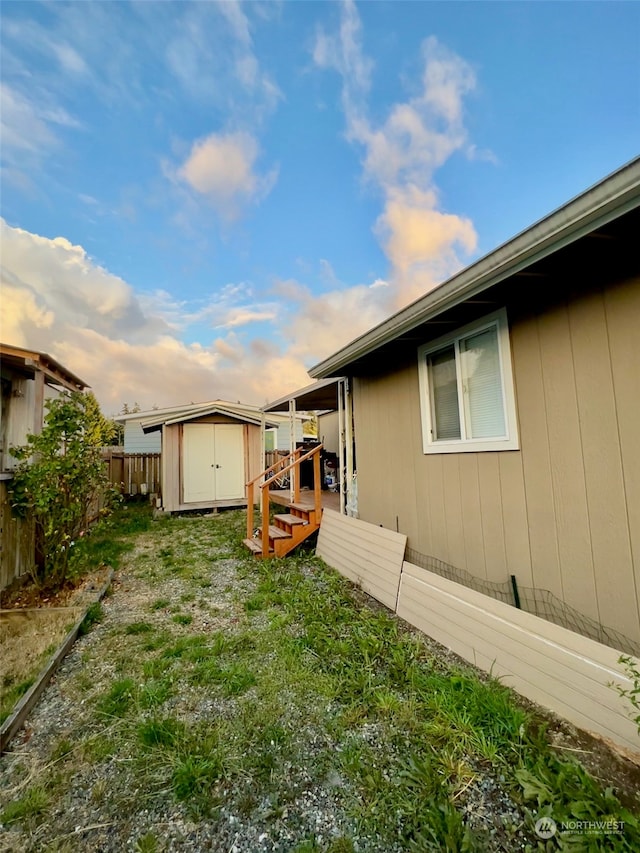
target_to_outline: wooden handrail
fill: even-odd
[[[321,450],[323,447],[322,443],[307,453],[288,465],[287,467],[280,470],[277,474],[283,474],[299,465],[301,462],[305,461]],[[261,489],[270,484],[270,480],[266,480],[260,486]],[[298,448],[295,452],[301,452]],[[260,479],[259,477],[255,479]]]
[[[268,468],[263,471],[252,480],[245,484],[248,487],[254,484],[259,480],[264,477],[269,473],[274,470],[285,461],[293,456],[295,457],[297,454],[301,452],[301,448],[297,448],[293,452],[279,459],[272,465]]]
[[[321,508],[321,485],[320,452],[324,447],[321,443],[303,455],[296,458],[301,451],[300,447],[280,460],[247,483],[247,538],[253,538],[254,510],[254,484],[287,459],[293,457],[293,461],[278,471],[279,476],[295,468],[300,468],[301,463],[313,457],[314,461],[314,506],[316,520],[320,518]],[[261,507],[262,527],[261,534],[262,556],[267,557],[269,553],[269,487],[273,478],[264,480],[259,486],[261,493],[260,503]],[[299,475],[295,476],[294,497],[294,502],[299,500],[299,485],[300,479]]]

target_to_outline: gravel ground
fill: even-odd
[[[213,546],[202,555],[216,567],[197,579],[167,576],[150,582],[139,569],[157,558],[158,538],[146,535],[127,560],[127,566],[115,575],[111,594],[103,600],[104,618],[89,634],[79,639],[57,672],[8,753],[1,758],[0,808],[43,779],[44,772],[54,773],[49,783],[61,787],[42,817],[0,827],[0,851],[99,851],[105,853],[128,851],[176,851],[191,853],[210,850],[237,853],[291,851],[312,837],[320,848],[348,831],[356,850],[389,853],[393,850],[370,837],[359,840],[336,795],[343,783],[340,778],[330,778],[321,787],[307,767],[289,767],[294,795],[276,819],[274,804],[269,798],[257,803],[248,819],[224,804],[212,820],[194,819],[185,804],[176,802],[170,791],[142,791],[127,757],[116,755],[98,763],[76,762],[56,758],[56,747],[64,740],[76,748],[94,738],[118,738],[118,721],[105,731],[104,723],[96,718],[92,697],[106,693],[118,674],[116,665],[105,649],[111,647],[114,635],[134,623],[145,622],[164,629],[173,604],[199,590],[199,601],[184,602],[181,612],[191,617],[188,634],[222,631],[232,635],[243,619],[242,602],[254,584],[237,573],[241,560],[222,558]],[[232,713],[235,700],[206,697],[196,688],[171,698],[162,708],[195,723]],[[307,754],[312,759],[315,740],[324,740],[321,732],[301,730]],[[239,792],[223,788],[219,793],[232,804],[240,799]],[[62,764],[63,782],[56,778],[56,764]],[[172,603],[154,611],[154,603],[163,600]]]
[[[229,549],[218,535],[221,521],[214,518],[208,526],[203,519],[161,523],[150,532],[141,534],[115,577],[111,594],[103,600],[104,618],[73,647],[8,753],[0,759],[0,810],[33,794],[22,819],[0,824],[0,851],[138,853],[221,851],[228,853],[307,851],[399,853],[407,847],[359,832],[347,804],[354,791],[339,769],[326,759],[355,744],[373,750],[388,749],[375,722],[356,722],[348,738],[336,741],[319,719],[331,720],[332,706],[321,694],[309,692],[307,707],[300,703],[300,695],[288,696],[286,688],[276,697],[284,730],[291,741],[289,753],[279,753],[277,739],[269,744],[275,758],[269,784],[260,789],[246,770],[221,779],[214,792],[215,806],[209,814],[196,814],[187,801],[176,800],[166,771],[150,752],[147,764],[124,716],[101,717],[95,710],[115,682],[140,671],[140,657],[156,655],[151,637],[164,644],[198,636],[212,638],[218,631],[226,638],[246,636],[247,624],[255,633],[268,626],[264,610],[247,617],[246,602],[257,586],[245,560],[228,556]],[[489,850],[535,850],[536,841],[526,829],[522,807],[511,798],[498,771],[487,765],[479,766],[469,757],[470,777],[457,802],[470,828],[483,831]],[[161,711],[192,726],[222,724],[252,710],[252,688],[241,695],[224,695],[184,679],[161,703]],[[422,638],[433,653],[447,658],[448,652]],[[152,710],[140,711],[139,722],[153,719]]]

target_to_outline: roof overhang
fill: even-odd
[[[289,394],[274,401],[263,407],[263,411],[267,412],[288,411],[290,401],[295,401],[296,407],[302,410],[313,411],[334,410],[338,408],[338,387],[341,377],[332,378],[321,380]]]
[[[192,409],[199,409],[206,406],[213,405],[219,401],[206,401],[196,404],[185,404],[169,407],[133,412],[126,414],[118,414],[113,418],[116,422],[123,423],[132,420],[141,420],[151,418],[158,418],[161,416],[168,416]]]
[[[309,374],[315,378],[333,377],[346,373],[349,365],[415,328],[500,283],[638,207],[640,203],[640,158],[637,158],[608,177],[484,257],[310,369]]]
[[[22,348],[0,343],[0,357],[2,362],[14,368],[26,376],[33,378],[38,371],[43,374],[47,384],[59,386],[71,391],[81,391],[90,386],[46,353],[27,350]]]

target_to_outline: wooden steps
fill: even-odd
[[[250,539],[246,538],[243,540],[243,544],[256,556],[262,556],[262,544],[260,539],[254,537]],[[274,556],[273,550],[271,550],[268,556]]]
[[[322,445],[318,444],[305,453],[302,448],[298,448],[287,456],[279,460],[247,484],[247,536],[242,543],[257,557],[282,557],[290,552],[319,529],[322,513],[320,456]],[[272,524],[268,524],[269,510],[269,485],[275,474],[283,475],[293,471],[294,488],[292,496],[295,500],[287,505],[288,512],[275,515]],[[313,505],[300,503],[300,465],[310,460],[313,464]],[[259,505],[263,524],[269,526],[254,528],[255,496],[255,487],[260,489]]]
[[[268,557],[284,557],[310,536],[317,531],[320,525],[315,518],[315,509],[298,504],[292,504],[287,507],[290,512],[278,514],[273,517],[273,523],[268,526]],[[258,527],[253,538],[244,538],[243,543],[256,557],[263,557],[262,542],[262,527]]]

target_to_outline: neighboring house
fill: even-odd
[[[41,431],[44,421],[46,399],[57,396],[63,391],[83,391],[88,385],[47,354],[0,343],[1,412],[0,417],[0,590],[34,566],[34,531],[12,516],[6,487],[12,478],[17,462],[10,452],[10,447],[25,445],[29,434],[36,434]]]
[[[406,538],[406,562],[397,564],[391,603],[404,618],[529,696],[588,728],[639,749],[636,733],[609,682],[626,683],[616,662],[619,651],[640,654],[640,174],[638,158],[314,367],[309,374],[324,382],[336,376],[350,388],[356,451],[358,518],[339,521],[341,549],[346,553],[349,529],[358,548],[367,548],[362,523]],[[332,523],[320,530],[320,550],[331,551]],[[375,585],[364,565],[350,574],[366,587]],[[520,604],[527,614],[504,602]]]
[[[142,421],[151,417],[168,417],[191,411],[198,411],[209,406],[221,405],[228,410],[260,419],[261,411],[258,407],[221,400],[172,407],[116,416],[114,420],[124,424],[124,453],[161,453],[161,433],[157,431],[144,433],[141,425]],[[265,438],[265,450],[290,450],[290,421],[288,416],[274,415],[270,420],[274,425],[267,428]],[[298,414],[295,419],[295,442],[303,442],[303,424],[305,417]]]
[[[259,410],[218,401],[212,403],[186,407],[181,410],[147,413],[139,422],[141,431],[146,435],[156,432],[161,434],[162,454],[162,508],[168,512],[246,505],[246,483],[260,474],[263,469],[263,449],[262,428],[275,426],[270,416],[266,419]]]

